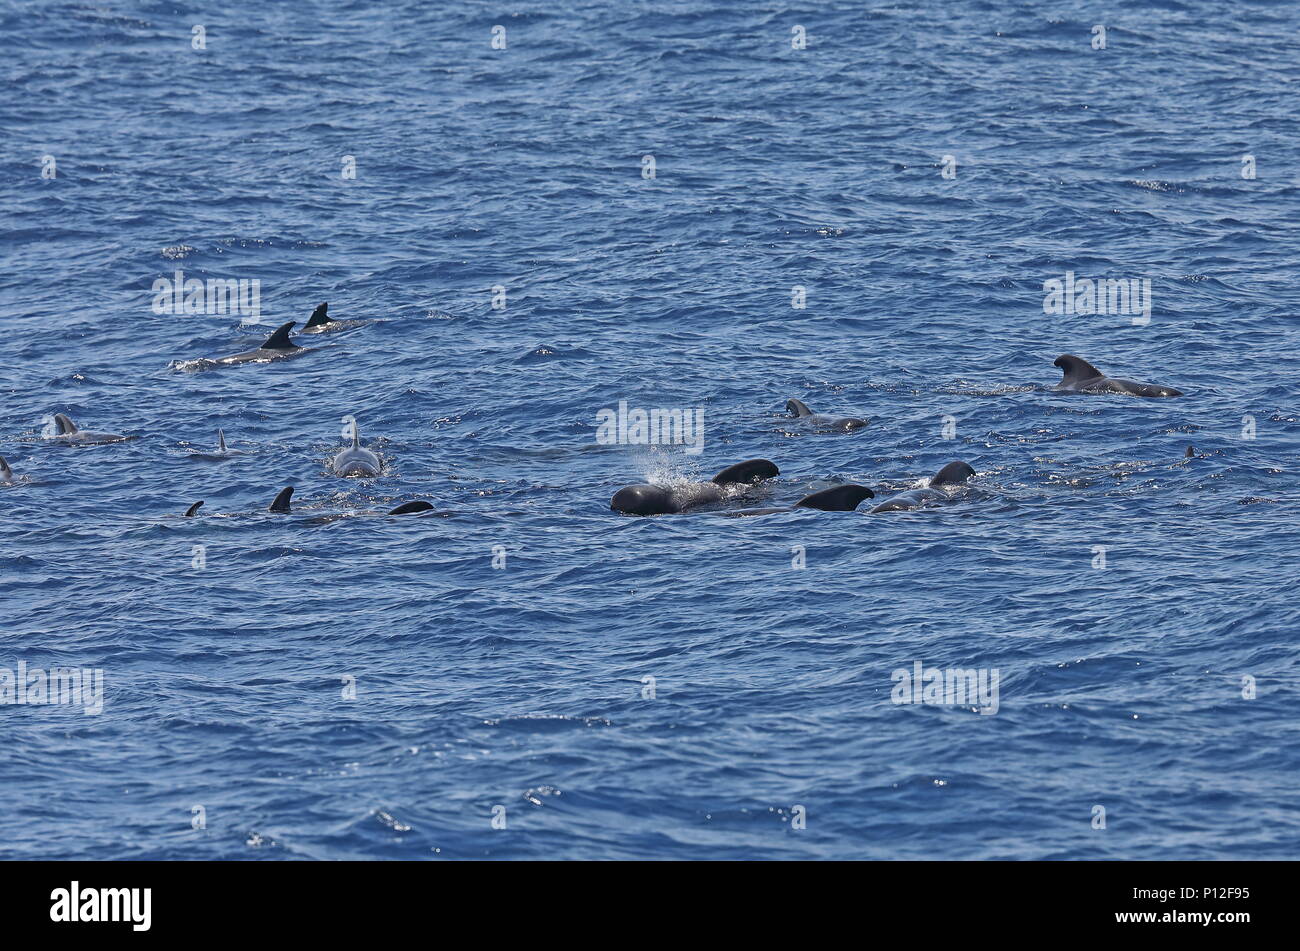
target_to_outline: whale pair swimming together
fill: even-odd
[[[278,493],[268,508],[269,512],[279,514],[291,514],[291,499],[295,490],[293,486],[287,486]],[[435,506],[424,500],[413,500],[401,504],[385,514],[390,516],[417,513],[432,510]],[[184,513],[184,517],[194,517],[205,502],[201,500],[192,504]]]
[[[339,451],[331,460],[330,467],[334,474],[344,477],[356,476],[367,477],[378,477],[382,469],[382,463],[375,453],[361,445],[358,425],[354,420],[350,423],[352,431],[352,444]],[[223,460],[238,455],[244,455],[241,450],[228,448],[223,430],[218,429],[218,449],[214,452],[197,452],[191,454],[191,458],[206,460]]]
[[[745,498],[757,484],[780,475],[776,465],[765,459],[752,459],[731,466],[721,471],[708,483],[694,483],[670,487],[641,484],[623,487],[611,498],[610,509],[625,514],[643,516],[680,513],[707,504]],[[913,510],[962,499],[969,478],[976,474],[966,462],[955,461],[946,465],[930,479],[925,487],[895,495],[871,509],[872,513]],[[864,500],[876,497],[869,487],[846,483],[807,495],[790,507],[740,510],[731,515],[757,515],[791,511],[796,508],[809,508],[824,511],[854,511]]]
[[[1053,391],[1087,394],[1119,394],[1150,398],[1168,398],[1182,396],[1182,392],[1172,387],[1107,376],[1087,361],[1072,354],[1063,354],[1054,361],[1054,365],[1062,369],[1064,378],[1054,387]],[[818,431],[850,432],[867,426],[869,421],[857,417],[837,418],[815,412],[800,400],[792,398],[786,402],[786,410]]]
[[[331,471],[336,475],[344,477],[352,476],[375,477],[381,474],[382,463],[374,452],[362,446],[360,442],[359,425],[349,416],[352,440],[351,444],[338,452],[331,461]],[[268,510],[274,513],[289,513],[294,487],[288,486],[278,493]],[[415,500],[398,506],[386,514],[391,515],[408,514],[431,510],[433,505],[427,501]],[[223,431],[218,430],[219,455],[214,458],[225,458],[235,450],[227,450]],[[201,500],[188,507],[184,517],[193,517],[205,503]]]
[[[289,321],[277,328],[259,348],[207,361],[214,365],[232,365],[271,362],[300,356],[310,350],[292,342],[289,337],[290,332],[297,322]],[[302,334],[322,334],[367,324],[370,320],[338,320],[328,316],[328,302],[324,302],[315,309],[302,330]]]

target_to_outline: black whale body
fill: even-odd
[[[728,487],[754,484],[779,475],[779,470],[772,462],[762,459],[752,459],[732,465],[718,473],[710,482],[668,487],[645,484],[626,486],[615,493],[610,503],[610,509],[626,514],[637,515],[676,514],[701,505],[721,501],[735,494]]]

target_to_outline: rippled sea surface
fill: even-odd
[[[765,3],[6,3],[2,6],[0,448],[19,480],[0,489],[0,667],[102,669],[104,711],[69,705],[0,706],[0,856],[109,859],[574,858],[1295,858],[1300,851],[1297,513],[1300,191],[1296,137],[1300,12],[1295,5],[1164,2],[1106,15],[1061,2],[787,6]],[[609,497],[626,483],[694,481],[753,456],[781,468],[759,504],[779,507],[840,481],[902,492],[957,458],[977,470],[978,498],[914,513],[792,511],[730,519],[711,509],[648,519],[612,513]],[[599,443],[597,413],[627,405],[703,411],[704,450]],[[1151,281],[1150,321],[1123,314],[1044,314],[1044,282],[1067,274]],[[998,671],[998,708],[892,703],[893,671],[914,666]],[[300,343],[316,350],[282,363],[200,369],[186,361],[247,350],[325,300],[333,317],[375,321]],[[153,285],[183,276],[260,281],[260,313],[155,313]],[[1163,400],[1053,394],[1061,353],[1186,394]],[[329,473],[347,415],[386,462],[379,479],[342,479]],[[788,397],[871,424],[848,436],[810,432],[784,416]],[[132,440],[75,449],[40,438],[52,413]],[[382,517],[408,499],[431,500],[433,515]],[[291,515],[265,511],[285,485],[297,488]],[[211,458],[219,427],[240,456]]]

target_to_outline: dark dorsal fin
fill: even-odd
[[[826,489],[806,496],[796,503],[796,507],[804,507],[827,511],[854,511],[863,500],[875,497],[874,491],[866,487],[854,483]]]
[[[332,318],[329,317],[327,312],[328,302],[320,304],[313,312],[306,324],[304,328],[310,328],[326,324],[332,322]]]
[[[193,517],[204,504],[204,500],[200,500],[189,507],[184,514],[184,517]]]
[[[278,328],[267,340],[261,347],[261,349],[283,350],[290,349],[297,349],[298,347],[289,340],[289,332],[297,321],[289,321]]]
[[[294,486],[289,486],[285,488],[276,496],[269,509],[272,513],[290,513],[291,509],[290,504],[290,500],[294,490]]]
[[[1103,377],[1102,373],[1089,363],[1081,358],[1070,354],[1065,354],[1060,356],[1054,361],[1054,365],[1062,369],[1064,373],[1062,383],[1067,384],[1081,383],[1088,380]]]
[[[974,471],[967,463],[960,461],[955,461],[946,465],[935,474],[928,483],[930,487],[945,485],[958,485],[965,484],[968,478],[975,475]]]
[[[794,398],[787,400],[786,407],[787,411],[800,418],[813,415],[813,411],[803,402]]]
[[[434,508],[432,504],[423,500],[413,500],[398,506],[388,513],[390,515],[396,515],[407,514],[430,510]]]
[[[224,453],[228,452],[223,429],[218,429],[218,446],[219,452]]]
[[[1191,458],[1196,456],[1196,451],[1194,446],[1190,445],[1185,450],[1184,458]]]
[[[753,459],[735,464],[721,471],[713,478],[712,482],[721,485],[752,483],[765,479],[773,478],[779,475],[779,471],[773,462],[763,459]]]
[[[55,414],[54,419],[57,435],[72,434],[78,431],[77,425],[65,414]]]
[[[7,481],[11,481],[13,477],[13,473],[11,468],[4,457],[0,456],[0,479]]]
[[[360,448],[359,430],[359,426],[354,418],[351,425],[353,438],[352,444],[353,448]]]

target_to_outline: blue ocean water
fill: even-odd
[[[5,3],[0,9],[2,453],[19,478],[0,490],[0,667],[102,669],[103,712],[67,705],[0,706],[0,857],[113,859],[574,858],[1297,858],[1300,832],[1296,566],[1300,203],[1296,142],[1300,9],[1289,3],[1162,2],[1105,12],[1068,3],[727,4],[718,3]],[[640,520],[609,511],[611,494],[626,483],[699,479],[752,456],[780,466],[767,505],[844,481],[900,492],[957,458],[975,467],[981,498],[911,513],[797,511],[731,519],[709,510]],[[622,402],[704,412],[704,451],[598,443],[597,414]],[[999,672],[999,709],[892,703],[893,671],[915,665]],[[245,350],[326,300],[333,316],[375,322],[299,343],[319,349],[283,363],[187,371],[182,362]],[[1151,280],[1151,315],[1044,313],[1044,282],[1066,276]],[[259,315],[155,313],[154,281],[184,276],[260,281]],[[1178,400],[1054,394],[1060,353],[1077,353],[1111,374],[1179,387]],[[341,480],[328,471],[346,415],[386,460],[382,478]],[[848,436],[810,432],[784,417],[787,398],[872,422]],[[133,439],[77,449],[40,439],[49,415]],[[433,516],[377,515],[413,497],[434,502]],[[296,486],[292,515],[265,512],[283,486]],[[219,427],[242,456],[208,459]]]

